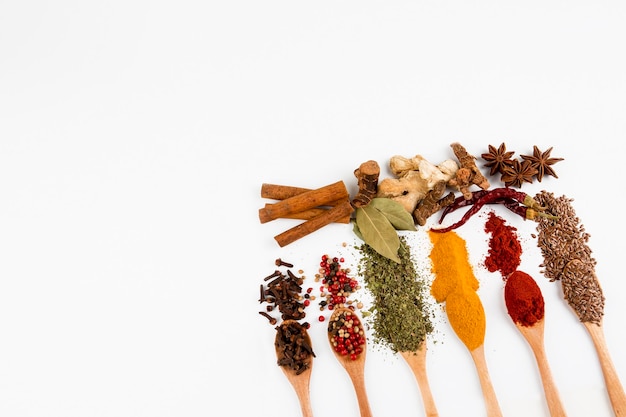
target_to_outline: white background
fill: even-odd
[[[47,1],[0,2],[0,415],[8,417],[45,416],[295,416],[299,411],[296,397],[275,362],[272,327],[259,314],[258,287],[278,256],[294,263],[312,281],[321,254],[342,254],[350,264],[359,260],[350,248],[357,241],[348,225],[333,225],[282,249],[272,237],[296,223],[285,220],[259,224],[260,186],[265,182],[316,188],[342,179],[355,192],[354,168],[368,159],[379,161],[386,178],[391,155],[422,155],[435,164],[453,156],[448,144],[458,140],[475,156],[503,142],[518,155],[554,146],[553,156],[566,158],[554,166],[558,176],[522,189],[530,194],[545,189],[574,198],[576,210],[588,232],[606,302],[604,326],[608,346],[618,373],[626,381],[626,338],[621,334],[626,311],[624,275],[623,160],[626,131],[626,4],[621,1],[266,1],[110,1],[106,2]],[[539,274],[540,255],[532,236],[535,224],[498,212],[517,227],[525,249],[521,267],[537,279],[546,300],[546,351],[563,402],[570,417],[612,416],[595,351],[589,337],[562,298],[560,287]],[[504,416],[548,416],[533,355],[509,319],[502,301],[502,279],[480,268],[486,249],[482,214],[458,231],[467,239],[487,316],[485,351],[490,373]],[[428,374],[441,417],[485,416],[478,378],[468,353],[441,316],[429,346]],[[424,415],[414,376],[399,358],[370,344],[365,378],[374,416]],[[359,415],[350,382],[328,349],[315,307],[309,313],[317,356],[310,385],[315,415]],[[426,251],[415,251],[426,262]]]

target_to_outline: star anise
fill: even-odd
[[[504,168],[501,179],[505,184],[507,186],[520,188],[524,182],[531,183],[533,182],[533,177],[537,174],[537,170],[530,161],[526,160],[521,161],[517,160],[513,160],[511,165]]]
[[[537,171],[537,179],[540,183],[544,175],[550,175],[556,178],[558,178],[554,170],[551,166],[557,162],[562,161],[564,158],[551,158],[550,154],[553,148],[551,147],[547,150],[545,152],[541,152],[537,146],[533,146],[533,155],[521,155],[521,158],[525,161],[529,161],[532,165]]]
[[[492,145],[488,145],[489,151],[488,153],[484,153],[480,156],[487,162],[484,166],[486,167],[490,167],[490,175],[494,175],[497,173],[503,173],[504,168],[512,165],[512,157],[514,153],[513,151],[507,151],[505,143],[503,143],[497,148]]]

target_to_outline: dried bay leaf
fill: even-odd
[[[359,238],[364,241],[365,240],[362,235],[356,222],[356,220],[352,220],[353,228],[353,233]]]
[[[359,233],[367,244],[380,254],[400,264],[398,253],[400,245],[400,240],[397,231],[389,219],[378,209],[370,204],[355,210],[355,218]]]
[[[384,214],[387,219],[389,220],[396,230],[403,230],[416,231],[415,222],[411,214],[399,203],[389,198],[383,198],[379,197],[371,200],[369,206],[375,208]]]

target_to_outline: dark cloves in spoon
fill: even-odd
[[[286,320],[281,325],[276,327],[277,334],[275,340],[275,346],[277,354],[277,364],[290,369],[298,375],[311,367],[311,361],[315,354],[311,345],[306,326],[295,321],[291,320]]]

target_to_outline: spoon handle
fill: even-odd
[[[429,384],[426,371],[426,345],[422,344],[417,352],[401,352],[401,354],[410,367],[417,381],[421,394],[426,417],[438,417],[439,415]]]
[[[481,345],[477,348],[476,348],[470,352],[476,367],[485,402],[486,409],[488,417],[502,417],[502,413],[492,384],[490,378],[488,371],[484,354],[484,345]]]
[[[364,372],[349,372],[350,377],[353,383],[357,398],[361,417],[372,417],[372,414],[367,394],[365,383]]]
[[[590,335],[597,352],[609,397],[616,417],[626,417],[626,395],[608,351],[602,326],[589,322],[583,322]]]
[[[309,390],[301,389],[296,391],[300,402],[301,407],[302,417],[313,417],[313,413],[311,405],[310,398]]]
[[[533,350],[538,366],[545,396],[547,404],[551,417],[566,417],[566,413],[564,408],[558,391],[554,382],[553,378],[547,359],[543,345],[540,345],[533,349]]]

